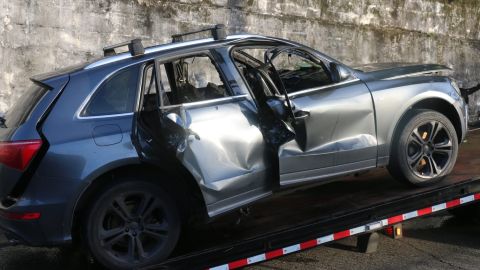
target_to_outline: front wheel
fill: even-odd
[[[416,109],[409,112],[400,124],[404,126],[399,131],[392,144],[392,151],[388,168],[392,176],[397,179],[411,184],[417,186],[425,186],[434,184],[440,181],[451,172],[456,162],[458,151],[458,140],[456,131],[449,119],[440,113],[429,110],[420,110]]]
[[[133,179],[119,179],[118,183],[104,190],[93,202],[86,216],[83,227],[83,237],[94,258],[104,266],[111,269],[130,269],[139,268],[160,262],[168,257],[176,245],[180,232],[180,217],[174,202],[168,193],[158,186],[152,183],[144,181],[137,181]]]

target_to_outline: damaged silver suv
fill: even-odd
[[[308,183],[329,181],[335,177],[386,166],[395,178],[415,186],[431,185],[438,182],[451,171],[457,158],[458,146],[466,134],[467,107],[454,80],[441,74],[450,70],[442,65],[381,64],[352,68],[313,49],[288,40],[252,35],[226,36],[222,25],[211,28],[212,38],[182,41],[187,34],[173,36],[174,43],[146,48],[138,40],[104,48],[105,57],[80,66],[32,78],[34,86],[2,119],[0,130],[0,227],[10,240],[30,245],[58,245],[80,238],[96,259],[106,267],[117,269],[142,267],[167,259],[179,239],[181,225],[195,217],[205,216],[210,218],[254,202],[282,189]],[[129,52],[117,53],[119,47],[127,45]]]

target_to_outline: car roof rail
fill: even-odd
[[[115,49],[126,46],[128,46],[129,51],[132,56],[137,56],[145,54],[145,50],[141,39],[132,39],[134,40],[124,42],[109,46],[103,48],[104,56],[109,56],[116,55]]]
[[[212,36],[214,40],[225,40],[227,36],[226,31],[225,25],[223,24],[218,24],[211,27],[205,29],[179,34],[172,35],[172,43],[183,42],[184,40],[183,38],[186,36],[195,34],[203,32],[211,32],[211,36]]]

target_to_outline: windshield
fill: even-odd
[[[22,94],[10,108],[6,113],[4,117],[5,122],[0,127],[6,128],[17,127],[23,124],[28,118],[31,112],[35,106],[45,94],[48,90],[46,88],[33,84],[29,89]]]

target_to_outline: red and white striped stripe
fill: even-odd
[[[395,216],[347,230],[338,232],[328,235],[279,249],[274,250],[254,256],[235,261],[215,267],[209,268],[209,270],[231,270],[280,257],[292,253],[312,248],[326,243],[369,231],[374,231],[387,226],[418,217],[428,215],[432,213],[444,210],[475,201],[480,201],[480,193],[468,196],[414,211]]]

